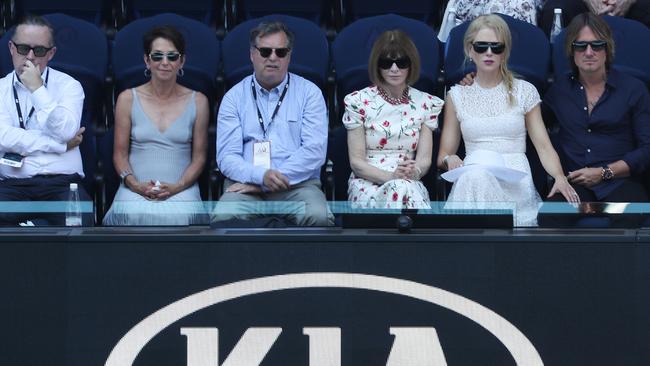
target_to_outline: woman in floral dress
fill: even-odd
[[[441,99],[410,87],[419,78],[420,62],[417,50],[411,39],[401,30],[384,31],[374,43],[369,60],[369,76],[374,85],[345,96],[345,113],[342,121],[348,132],[348,143],[352,172],[349,182],[348,197],[354,207],[373,208],[430,208],[428,192],[420,180],[430,167],[433,141],[431,131],[438,127],[437,119],[444,103]]]

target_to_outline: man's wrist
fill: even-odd
[[[613,171],[609,166],[606,165],[601,168],[601,178],[603,181],[607,181],[612,180],[615,176],[614,172]]]

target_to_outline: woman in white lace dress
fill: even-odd
[[[354,207],[371,208],[430,208],[428,191],[419,179],[429,170],[432,158],[432,132],[437,126],[437,118],[443,106],[443,100],[408,86],[419,79],[420,62],[417,50],[410,38],[403,31],[393,30],[382,33],[375,42],[369,60],[369,76],[374,85],[345,96],[345,113],[342,121],[348,132],[348,143],[351,166],[353,171],[349,180],[348,197]]]
[[[563,174],[559,159],[550,141],[541,117],[539,94],[533,85],[523,80],[514,78],[507,66],[511,45],[511,36],[507,24],[498,15],[485,15],[477,18],[470,25],[464,37],[464,48],[466,57],[476,64],[477,74],[471,86],[453,86],[447,95],[443,129],[437,165],[444,169],[453,170],[463,165],[463,160],[456,154],[462,134],[467,156],[478,150],[490,150],[502,154],[507,167],[525,172],[527,176],[515,183],[501,181],[485,169],[473,169],[462,174],[454,184],[448,201],[466,204],[471,207],[482,208],[494,207],[490,202],[515,203],[515,226],[535,226],[540,197],[535,189],[526,155],[526,132],[530,137],[545,169],[555,180],[549,196],[560,191],[569,202],[578,202],[579,198]]]

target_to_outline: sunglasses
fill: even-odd
[[[394,59],[385,57],[380,57],[378,60],[378,67],[382,69],[390,69],[394,63],[400,69],[405,69],[410,67],[411,63],[411,62],[410,58],[406,57],[402,57]]]
[[[42,57],[46,55],[48,51],[50,51],[54,47],[36,46],[32,47],[32,46],[25,44],[17,44],[12,41],[11,42],[14,46],[19,54],[24,56],[28,55],[30,51],[33,51],[35,57]]]
[[[279,48],[259,47],[255,46],[255,47],[259,52],[261,56],[261,57],[266,58],[270,57],[273,52],[275,52],[276,56],[280,58],[283,58],[287,56],[291,49],[289,48]]]
[[[168,61],[173,62],[178,61],[181,55],[179,52],[171,51],[173,52],[166,52],[168,53],[160,52],[151,52],[149,56],[151,60],[155,62],[159,62],[163,60],[165,57]]]
[[[603,50],[607,47],[607,42],[603,40],[595,40],[590,42],[586,41],[576,41],[572,42],[572,46],[573,50],[578,52],[582,52],[586,51],[587,47],[587,46],[591,46],[591,48],[594,52]]]
[[[489,48],[493,54],[500,54],[504,52],[505,48],[505,44],[500,42],[484,42],[478,41],[480,42],[476,42],[472,43],[473,48],[475,52],[480,54],[485,53]]]

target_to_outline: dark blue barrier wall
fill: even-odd
[[[85,231],[36,231],[1,234],[0,255],[3,300],[0,305],[3,326],[0,365],[103,365],[120,339],[141,320],[181,298],[221,285],[259,277],[308,272],[367,274],[414,282],[458,294],[497,313],[516,328],[533,344],[545,365],[650,365],[650,235],[642,231],[550,232],[542,230],[512,234],[507,231],[436,231],[401,236],[389,231],[333,231],[304,235],[293,232],[248,234],[244,232],[149,230],[136,233],[99,228]],[[364,289],[322,287],[283,290],[252,295],[218,303],[173,322],[144,345],[134,365],[187,365],[187,339],[181,328],[218,327],[220,365],[249,327],[282,327],[282,332],[260,365],[309,365],[309,337],[303,333],[305,327],[337,327],[341,329],[341,365],[385,365],[395,339],[388,330],[392,327],[434,327],[448,365],[515,365],[512,354],[495,336],[468,318],[444,307],[404,296]]]

